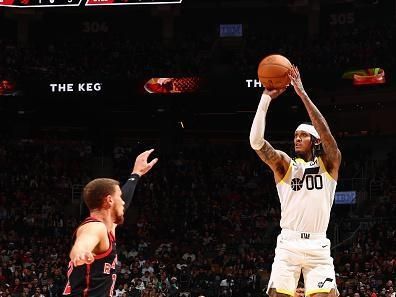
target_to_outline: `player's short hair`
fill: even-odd
[[[98,209],[102,207],[104,199],[107,195],[111,195],[115,193],[115,186],[119,186],[119,182],[116,180],[108,178],[98,178],[91,181],[84,187],[83,194],[83,199],[89,210]]]

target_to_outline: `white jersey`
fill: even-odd
[[[281,217],[280,224],[281,228],[296,231],[316,233],[325,233],[329,223],[331,207],[332,207],[337,183],[328,173],[320,157],[316,157],[314,161],[306,162],[299,158],[291,160],[287,173],[281,181],[276,185],[281,205]]]

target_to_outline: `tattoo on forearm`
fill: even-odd
[[[321,140],[323,144],[326,149],[326,153],[330,158],[335,157],[338,151],[337,148],[337,144],[331,133],[330,129],[326,120],[319,110],[311,100],[307,97],[303,99],[303,100],[310,118],[315,127],[317,128],[318,132],[321,136]]]
[[[328,130],[328,132],[330,132],[329,129],[327,122],[324,117],[321,113],[317,108],[316,106],[313,106],[312,109],[308,110],[309,115],[315,125],[315,122],[319,123],[318,124],[318,129],[324,131],[322,132],[327,132],[322,130]],[[324,126],[320,125],[321,122]]]
[[[275,161],[278,156],[274,148],[267,142],[265,142],[263,146],[260,150],[265,161]]]

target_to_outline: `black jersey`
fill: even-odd
[[[75,267],[71,261],[69,263],[67,275],[68,281],[64,290],[63,295],[68,296],[97,297],[113,296],[113,291],[117,277],[116,272],[116,268],[117,258],[115,237],[110,231],[108,234],[110,245],[107,251],[94,257],[94,262],[90,264],[86,264]],[[81,226],[87,223],[94,222],[101,222],[93,217],[88,217],[80,224],[76,230]],[[75,240],[75,231],[73,238],[73,243]]]

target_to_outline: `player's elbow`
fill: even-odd
[[[251,134],[249,138],[250,144],[251,148],[255,150],[260,150],[264,144],[264,139],[262,138],[253,137]]]
[[[340,150],[337,148],[337,159],[340,164],[341,164],[342,159],[342,155]]]

